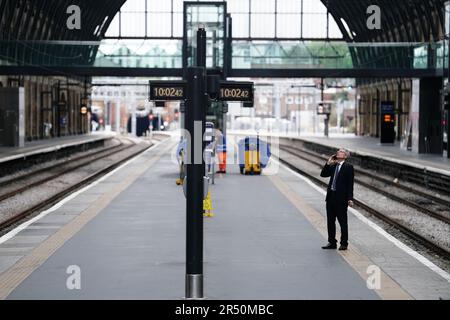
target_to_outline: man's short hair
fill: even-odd
[[[350,156],[350,151],[348,149],[344,148],[339,148],[338,152],[342,152],[345,153],[346,157],[349,158]]]

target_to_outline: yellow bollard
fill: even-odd
[[[214,217],[212,203],[211,195],[209,191],[205,200],[203,200],[203,205],[204,217]]]

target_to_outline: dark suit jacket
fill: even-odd
[[[354,171],[353,166],[347,162],[344,162],[338,175],[336,183],[336,198],[338,202],[344,204],[348,204],[348,201],[353,200]],[[331,177],[328,186],[326,201],[329,201],[331,192],[331,188],[335,172],[337,165],[331,165],[326,164],[322,170],[321,177]]]

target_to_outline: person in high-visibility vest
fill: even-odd
[[[216,152],[218,156],[219,162],[219,171],[216,172],[219,173],[226,174],[227,158],[226,138],[218,129],[216,132]]]

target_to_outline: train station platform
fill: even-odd
[[[115,133],[97,132],[91,134],[67,136],[63,137],[27,142],[24,147],[10,147],[0,146],[0,164],[3,163],[20,159],[23,159],[48,153],[57,152],[61,150],[99,142],[113,138]]]
[[[371,299],[450,299],[450,275],[387,234],[353,209],[349,214],[350,245],[348,251],[323,250],[319,248],[326,243],[326,227],[324,193],[307,180],[273,161],[264,176],[241,176],[236,165],[229,165],[228,175],[217,175],[212,190],[212,201],[215,217],[205,219],[204,253],[205,293],[208,299]],[[0,238],[0,299],[182,299],[184,294],[185,265],[185,201],[182,189],[174,183],[179,175],[170,155],[179,140],[175,137],[169,141],[160,143],[98,181],[66,199]],[[71,285],[75,275],[74,270],[78,270],[80,287],[74,289]]]

